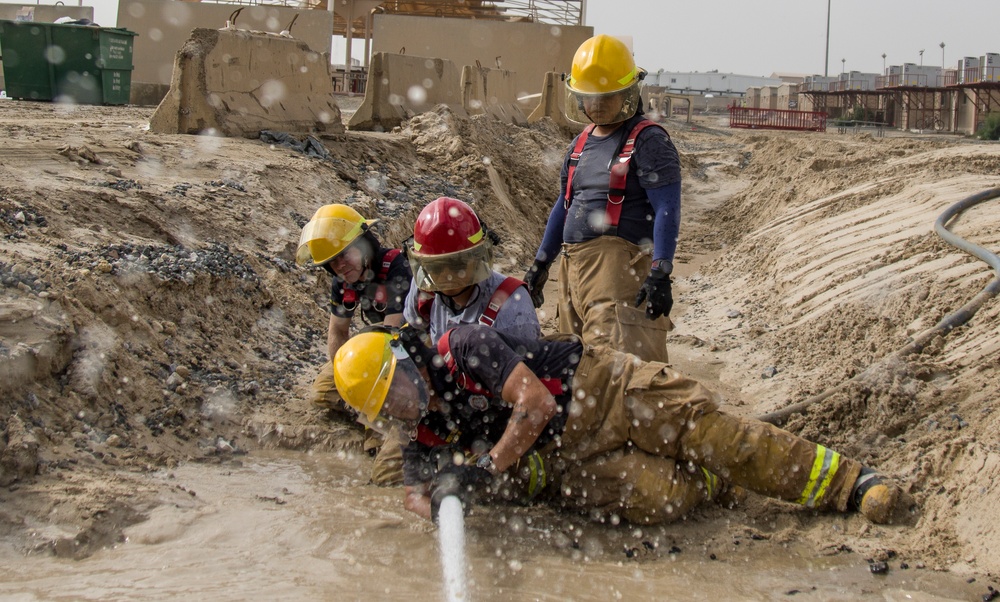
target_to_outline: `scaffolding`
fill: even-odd
[[[905,77],[900,74],[878,76],[873,90],[852,90],[835,82],[828,85],[819,85],[799,92],[809,100],[808,104],[813,110],[827,113],[831,118],[840,121],[860,121],[880,123],[897,129],[951,133],[974,133],[990,112],[1000,112],[1000,78],[984,69],[970,69],[961,79],[950,69],[934,79],[923,73]],[[971,115],[965,114],[964,104],[970,104]]]

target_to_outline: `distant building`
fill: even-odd
[[[678,94],[704,96],[708,95],[720,97],[735,97],[742,98],[749,87],[776,86],[781,84],[785,81],[777,77],[765,77],[741,75],[715,71],[705,72],[670,72],[661,70],[655,73],[648,74],[644,80],[644,84],[661,92]]]
[[[771,74],[770,78],[774,79],[775,78],[786,84],[802,84],[808,76],[807,74],[791,73],[775,72]]]

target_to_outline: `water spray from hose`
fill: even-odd
[[[465,551],[464,511],[460,499],[454,495],[450,495],[442,499],[438,513],[439,545],[444,576],[445,599],[450,602],[469,601],[467,578],[467,565]]]

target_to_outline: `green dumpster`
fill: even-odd
[[[64,24],[0,20],[0,43],[7,97],[28,100],[52,100],[82,104],[97,104],[120,105],[128,103],[130,95],[134,32],[123,29]]]

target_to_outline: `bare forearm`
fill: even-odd
[[[514,465],[523,454],[527,452],[536,441],[558,409],[555,399],[548,390],[528,368],[521,362],[512,372],[503,388],[502,395],[504,400],[513,404],[513,411],[506,428],[500,439],[490,452],[496,469],[501,472]]]
[[[515,406],[507,427],[500,439],[490,452],[493,457],[494,465],[499,472],[503,472],[516,463],[535,443],[554,413],[534,417],[522,407]]]
[[[328,338],[328,357],[331,362],[336,354],[337,350],[345,343],[347,339],[333,336]]]

